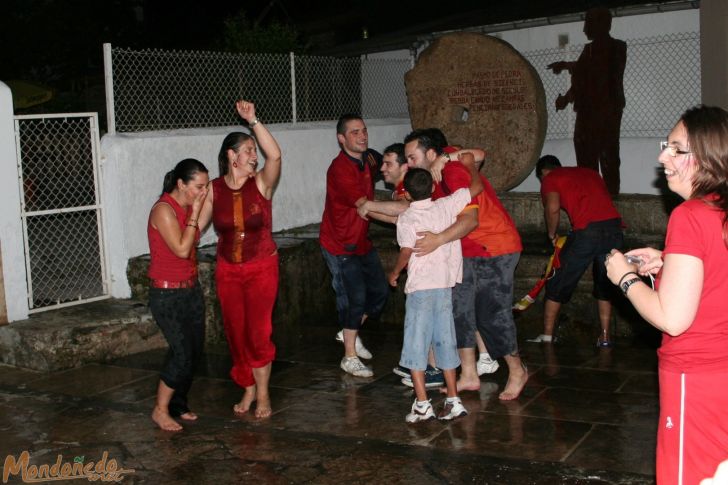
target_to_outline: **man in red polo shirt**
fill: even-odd
[[[360,329],[365,320],[380,313],[386,301],[389,291],[387,281],[377,253],[368,237],[369,222],[358,216],[357,207],[374,197],[373,183],[381,161],[381,154],[368,148],[368,135],[366,125],[360,116],[355,114],[345,114],[337,122],[337,138],[341,148],[339,155],[333,160],[327,172],[327,188],[324,212],[320,228],[320,243],[323,255],[332,276],[332,285],[335,292],[339,324],[344,328],[337,335],[337,340],[344,340],[345,354],[340,365],[345,372],[360,377],[372,377],[373,371],[361,362],[360,358],[372,358],[371,354],[363,345],[358,335]]]
[[[591,263],[593,269],[594,295],[597,300],[601,332],[597,342],[598,347],[608,347],[612,345],[609,335],[609,330],[612,311],[611,298],[616,290],[607,277],[605,266],[605,256],[614,248],[621,249],[623,245],[622,219],[613,203],[604,181],[598,173],[590,169],[577,167],[561,167],[560,161],[553,154],[540,157],[536,167],[536,174],[541,183],[541,194],[549,240],[554,244],[558,238],[557,230],[562,208],[567,214],[571,223],[571,230],[560,253],[560,270],[546,283],[544,317],[544,333],[528,341],[535,342],[552,342],[556,322],[561,306],[569,301],[581,277]]]

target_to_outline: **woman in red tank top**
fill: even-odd
[[[204,302],[202,292],[197,280],[196,245],[199,239],[198,219],[207,194],[208,171],[202,163],[193,159],[185,159],[178,163],[174,169],[165,175],[162,195],[151,209],[147,228],[151,259],[149,268],[150,286],[149,295],[151,312],[169,344],[169,350],[160,377],[152,420],[164,431],[179,431],[183,428],[173,417],[191,421],[198,417],[187,408],[187,393],[191,385],[194,366],[201,355],[204,342]]]
[[[241,100],[236,103],[237,112],[249,125],[254,136],[239,132],[231,133],[224,139],[218,156],[220,177],[213,181],[200,218],[202,228],[212,219],[218,237],[216,271],[217,296],[220,302],[226,335],[233,362],[230,374],[235,383],[244,389],[243,398],[232,408],[237,415],[247,413],[256,400],[255,417],[267,418],[272,414],[268,386],[272,362],[275,357],[275,347],[272,341],[272,314],[278,287],[278,253],[272,237],[271,199],[281,171],[281,150],[268,129],[256,118],[254,103]],[[257,171],[258,161],[256,138],[265,157],[265,166]]]

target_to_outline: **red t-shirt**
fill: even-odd
[[[147,229],[150,252],[150,264],[148,270],[149,279],[172,281],[187,281],[197,276],[196,247],[193,247],[188,258],[181,258],[174,254],[165,241],[159,231],[152,226],[150,216]],[[166,203],[173,208],[181,231],[186,230],[186,222],[192,207],[184,209],[168,193],[164,193],[155,204]],[[199,241],[199,229],[197,229],[196,240]]]
[[[728,251],[723,240],[723,213],[702,201],[695,199],[686,201],[672,211],[669,221],[663,255],[670,254],[681,254],[693,256],[702,260],[704,273],[702,290],[697,312],[691,326],[681,335],[674,337],[664,334],[661,347],[658,351],[660,368],[673,372],[688,372],[692,371],[707,372],[728,370],[728,352],[725,347],[728,340],[728,311],[725,304],[728,293]]]
[[[555,192],[559,194],[561,207],[565,210],[570,220],[573,230],[580,230],[585,228],[592,222],[604,221],[621,217],[616,209],[608,192],[604,180],[595,170],[577,167],[560,167],[554,169],[543,178],[541,184],[541,192],[542,200],[546,201],[546,194]]]
[[[405,198],[405,194],[406,190],[404,188],[403,181],[402,181],[397,184],[392,194],[392,199],[395,200],[401,200]]]
[[[352,254],[361,255],[368,253],[372,249],[372,244],[368,237],[369,222],[358,215],[355,203],[363,196],[372,201],[374,192],[371,171],[371,164],[362,162],[349,156],[342,150],[339,155],[333,160],[327,172],[327,187],[324,211],[320,228],[320,244],[325,250],[334,255]]]
[[[508,213],[501,203],[490,183],[484,176],[480,175],[485,189],[464,209],[478,207],[478,226],[466,236],[461,239],[463,257],[491,257],[522,251],[522,246],[520,237],[513,221]],[[448,195],[461,188],[469,188],[471,180],[469,170],[458,161],[453,161],[446,164],[442,173],[443,181],[437,185],[432,200]]]

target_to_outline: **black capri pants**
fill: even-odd
[[[191,288],[169,289],[149,288],[149,307],[169,346],[159,378],[169,387],[175,390],[169,405],[170,416],[179,416],[188,412],[187,395],[190,388],[195,367],[203,353],[205,325],[205,308],[202,290],[199,284]]]

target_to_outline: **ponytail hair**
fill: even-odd
[[[208,173],[208,171],[204,164],[195,159],[189,158],[181,161],[171,170],[165,174],[163,185],[163,193],[171,193],[176,188],[178,180],[182,180],[185,184],[194,178],[197,173]]]

